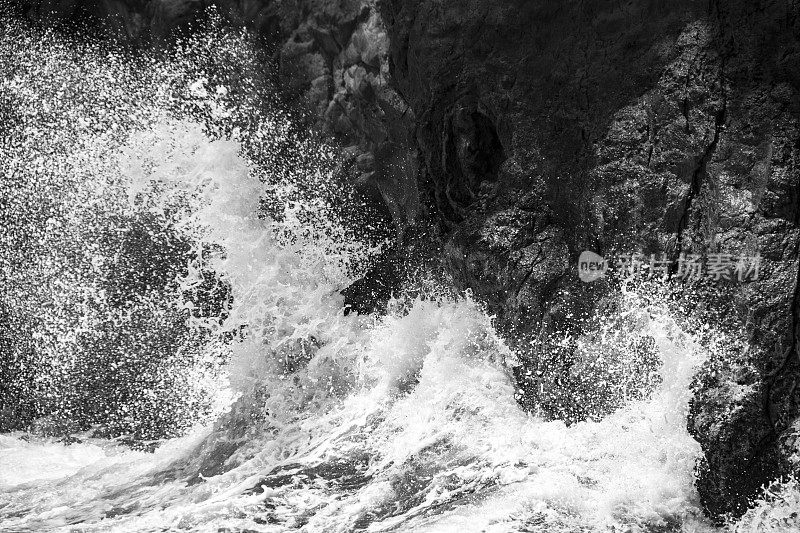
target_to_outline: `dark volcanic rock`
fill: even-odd
[[[581,285],[572,266],[584,248],[608,255],[627,252],[664,253],[675,260],[680,253],[762,255],[762,272],[758,282],[729,286],[727,302],[750,345],[733,362],[716,353],[698,374],[688,428],[702,445],[706,456],[698,471],[700,496],[710,513],[741,512],[759,485],[789,470],[790,426],[798,413],[800,366],[797,349],[798,195],[800,44],[797,6],[790,2],[632,2],[624,4],[535,1],[494,2],[479,0],[446,4],[429,0],[386,0],[380,5],[389,32],[392,82],[412,108],[418,120],[417,140],[424,168],[420,188],[446,239],[446,260],[457,283],[473,290],[497,314],[500,326],[516,339],[546,338],[551,332],[580,329],[574,317],[589,316],[610,287]],[[542,354],[528,353],[518,375],[524,391],[523,404],[541,404],[535,374]],[[707,306],[723,304],[709,293]]]

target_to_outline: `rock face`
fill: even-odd
[[[727,305],[748,337],[748,348],[729,361],[730,354],[715,354],[699,373],[688,427],[706,452],[698,471],[698,489],[709,513],[741,512],[760,484],[792,468],[784,442],[796,437],[789,427],[798,414],[800,367],[797,345],[798,207],[800,139],[798,8],[790,2],[680,2],[584,3],[473,0],[448,4],[427,0],[386,0],[380,5],[390,36],[390,70],[392,81],[418,117],[417,138],[423,169],[420,187],[444,233],[449,267],[459,285],[473,289],[499,317],[499,324],[516,338],[546,337],[548,332],[576,327],[571,317],[594,313],[592,306],[606,290],[602,285],[581,286],[573,266],[584,248],[608,255],[627,252],[664,253],[674,261],[680,253],[762,255],[762,272],[758,282],[725,286],[725,297],[708,295],[706,306]],[[526,403],[537,403],[535,381],[522,369],[518,375]],[[535,367],[536,355],[530,355],[526,366]]]
[[[710,514],[741,513],[760,485],[795,468],[800,392],[798,253],[800,238],[800,8],[790,0],[567,2],[552,0],[470,0],[447,2],[432,0],[310,0],[262,2],[248,0],[43,2],[28,0],[22,8],[31,18],[101,19],[131,40],[159,40],[213,4],[228,21],[252,27],[272,49],[286,97],[306,108],[320,128],[334,135],[351,155],[362,191],[384,201],[402,235],[432,225],[441,237],[444,266],[460,288],[470,288],[497,315],[499,327],[518,343],[524,364],[517,371],[523,406],[548,404],[539,392],[541,352],[526,349],[530,340],[546,340],[552,333],[577,330],[614,288],[610,282],[581,283],[574,266],[581,251],[589,249],[607,257],[620,253],[665,254],[672,262],[682,254],[726,253],[762,257],[759,280],[748,283],[721,283],[712,288],[672,280],[676,290],[703,294],[695,309],[725,309],[724,321],[746,336],[742,349],[715,353],[698,373],[688,426],[705,451],[696,485]],[[574,420],[588,415],[577,408],[562,413],[554,406],[548,413]]]

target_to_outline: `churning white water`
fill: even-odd
[[[191,333],[182,338],[188,348],[147,369],[155,376],[113,412],[132,428],[143,410],[177,409],[165,423],[179,424],[175,437],[159,441],[152,451],[83,428],[65,441],[19,430],[0,436],[0,528],[4,531],[462,531],[533,532],[632,531],[654,532],[715,530],[702,516],[693,485],[693,471],[700,449],[685,429],[692,374],[705,353],[664,311],[628,292],[623,321],[634,335],[654,338],[662,376],[657,390],[602,419],[568,426],[523,412],[515,400],[514,355],[493,330],[491,318],[468,296],[396,297],[384,317],[345,315],[340,293],[381,245],[358,240],[338,217],[329,194],[308,194],[331,187],[337,151],[293,133],[291,116],[255,110],[262,102],[229,96],[236,90],[248,91],[250,77],[227,86],[214,71],[214,58],[245,60],[243,37],[214,35],[181,46],[174,56],[133,60],[110,51],[79,47],[56,36],[6,29],[1,46],[16,66],[1,86],[19,121],[2,148],[5,203],[20,219],[4,222],[13,238],[3,255],[5,275],[22,281],[11,285],[18,306],[37,319],[33,344],[42,364],[32,382],[42,397],[56,405],[85,369],[87,342],[104,323],[127,329],[141,308],[158,325],[127,338],[116,372],[148,350],[148,342],[175,312]],[[137,284],[126,305],[113,300],[107,279],[124,254],[124,246],[105,247],[104,227],[122,235],[142,216],[151,222],[144,232],[154,239],[171,235],[185,245],[181,274],[161,292]],[[195,312],[203,303],[186,295],[210,282],[230,295],[224,314]],[[771,506],[766,502],[740,526],[749,530],[782,530]],[[277,199],[279,208],[264,209],[264,198]],[[53,206],[44,217],[36,202]]]

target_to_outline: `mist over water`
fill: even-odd
[[[3,246],[0,250],[5,293],[2,302],[3,413],[0,440],[0,527],[9,531],[641,531],[714,531],[702,515],[692,480],[700,448],[685,430],[692,375],[708,348],[680,327],[667,309],[634,289],[621,294],[621,310],[585,349],[588,356],[614,353],[612,361],[587,362],[599,387],[642,387],[605,418],[568,425],[524,412],[515,400],[514,355],[494,329],[492,319],[470,295],[446,296],[450,290],[394,295],[385,317],[344,314],[342,290],[359,277],[386,244],[392,228],[363,228],[371,219],[348,188],[337,149],[298,128],[299,120],[279,108],[247,36],[214,27],[164,53],[128,52],[27,29],[7,20],[0,35],[0,60],[6,73],[0,83]],[[764,502],[735,526],[747,531],[777,531],[797,489],[788,483],[784,495]],[[652,380],[627,372],[637,355],[622,349],[644,338],[653,349]]]

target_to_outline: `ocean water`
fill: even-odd
[[[424,296],[395,295],[385,316],[344,315],[341,291],[380,250],[381,242],[358,237],[337,208],[337,148],[297,133],[293,117],[263,98],[247,37],[218,30],[181,44],[171,54],[131,57],[111,47],[75,42],[53,33],[39,33],[7,23],[0,41],[7,73],[0,88],[8,119],[2,151],[5,240],[2,258],[10,306],[31,322],[28,393],[55,413],[103,417],[82,408],[102,381],[74,390],[95,366],[110,365],[106,378],[148,376],[131,398],[112,398],[117,434],[149,427],[141,418],[175,429],[149,443],[81,426],[67,439],[47,434],[57,416],[42,417],[39,431],[14,430],[0,435],[0,531],[284,531],[691,532],[718,531],[702,514],[692,476],[701,449],[685,430],[690,381],[706,350],[664,310],[633,290],[622,294],[627,335],[652,339],[658,359],[658,386],[603,419],[569,425],[524,412],[515,401],[514,354],[494,330],[492,317],[468,295],[435,290]],[[797,487],[791,480],[726,529],[745,531],[796,531]],[[180,347],[147,366],[140,362],[162,336],[180,340]],[[118,269],[155,271],[176,260],[158,286],[150,277],[113,277]],[[125,247],[132,230],[148,220],[139,243],[174,243],[163,247]],[[205,310],[211,286],[224,293],[223,304]],[[116,345],[107,329],[133,332]]]

